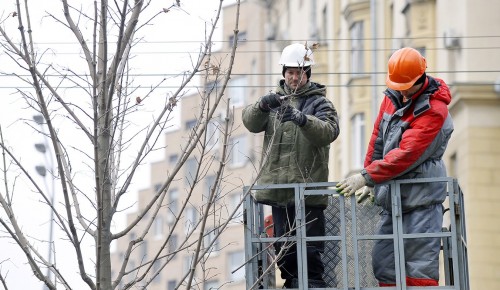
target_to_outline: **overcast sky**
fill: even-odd
[[[139,55],[134,68],[137,74],[177,73],[183,70],[189,70],[191,61],[186,51],[196,52],[205,37],[206,28],[205,23],[210,23],[220,2],[219,0],[181,0],[181,10],[175,8],[155,20],[155,24],[144,29],[149,45],[139,45],[134,53]],[[20,73],[12,61],[8,59],[1,48],[0,59],[0,123],[3,135],[7,142],[19,155],[36,176],[34,166],[44,163],[44,155],[35,151],[34,143],[44,142],[40,136],[33,137],[33,129],[27,126],[23,120],[31,120],[35,113],[16,92],[16,87],[23,91],[26,84],[19,83],[16,79],[2,75],[14,72]],[[52,58],[67,58],[69,63],[81,61],[74,50],[73,38],[59,24],[55,25],[53,20],[45,15],[47,11],[62,17],[61,0],[45,0],[43,1],[29,1],[35,42],[39,43],[39,49],[47,53],[46,61],[50,62]],[[38,289],[42,287],[33,276],[32,272],[25,264],[24,255],[19,252],[19,260],[12,259],[12,254],[19,250],[3,237],[0,241],[0,271],[7,279],[10,289]],[[41,200],[27,200],[22,202],[26,211],[18,214],[29,234],[45,241],[48,237],[48,225],[49,211],[37,210],[40,206]],[[2,24],[14,38],[19,36],[16,17],[5,17],[15,10],[15,1],[4,0],[0,12],[1,20],[7,19]],[[171,6],[175,1],[153,1],[152,7],[147,9],[152,13]],[[136,191],[149,185],[148,171],[142,171],[144,184],[135,184],[132,189]],[[91,9],[93,1],[77,0],[83,4],[82,9]],[[151,76],[145,83],[150,82],[152,84],[157,81]],[[17,191],[24,186],[22,183],[17,183]],[[73,289],[86,289],[86,285],[81,287]],[[171,52],[184,52],[175,55]],[[58,260],[60,266],[64,261]],[[42,254],[47,251],[41,248]],[[60,257],[61,249],[58,253],[58,259]],[[79,280],[75,271],[75,278]],[[167,49],[170,53],[166,54]]]

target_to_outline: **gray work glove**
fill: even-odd
[[[282,103],[281,95],[273,93],[269,93],[269,94],[262,97],[259,104],[260,109],[265,112],[269,112],[272,108],[273,109],[280,107]]]
[[[300,127],[304,126],[307,122],[307,118],[305,114],[300,111],[292,106],[288,105],[281,108],[280,109],[278,113],[278,118],[281,122],[282,123],[289,121],[293,122]]]
[[[365,186],[360,189],[358,189],[355,193],[357,203],[362,203],[365,199],[369,198],[370,203],[374,203],[374,188],[370,186]]]
[[[356,191],[366,185],[366,180],[361,173],[359,173],[345,179],[341,181],[336,184],[336,191],[340,194],[346,196],[344,197],[348,197],[355,193]]]

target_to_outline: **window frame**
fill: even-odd
[[[240,136],[235,136],[231,138],[230,145],[231,143],[232,147],[230,159],[230,166],[233,168],[239,167],[243,167],[246,163],[248,159],[248,144],[247,136],[245,135],[238,135]]]
[[[185,209],[185,215],[184,230],[186,234],[187,234],[195,230],[196,225],[198,220],[198,213],[195,207],[193,206],[187,206]]]
[[[161,215],[157,215],[154,220],[154,238],[157,239],[161,239],[163,236],[163,218]]]
[[[245,105],[245,97],[247,93],[247,91],[248,81],[246,77],[237,77],[233,79],[232,78],[228,87],[227,95],[230,97],[230,106],[237,108],[242,107]]]
[[[245,279],[245,267],[240,266],[244,264],[245,260],[245,254],[244,250],[239,250],[241,251],[236,251],[230,252],[227,254],[228,276],[229,280],[236,282],[244,281]],[[238,268],[239,266],[240,267],[238,270],[233,272],[234,269]]]
[[[168,196],[169,200],[168,199],[167,213],[166,220],[167,224],[171,225],[175,220],[178,213],[179,208],[179,190],[176,188],[171,188],[173,189],[169,190]]]
[[[188,158],[185,163],[184,182],[185,186],[192,186],[193,183],[195,179],[196,172],[198,168],[198,162],[195,158],[191,157],[193,158]]]
[[[229,204],[231,212],[232,212],[238,207],[237,211],[230,223],[233,224],[242,224],[243,222],[243,208],[241,204],[240,205],[241,198],[240,193],[235,192],[237,193],[233,193],[229,194]]]
[[[365,60],[364,57],[364,20],[354,21],[351,26],[349,31],[351,39],[350,43],[351,49],[351,59],[350,66],[351,72],[356,73],[363,73],[364,71]]]
[[[360,112],[355,114],[351,118],[351,133],[352,131],[351,138],[351,155],[350,157],[352,168],[356,168],[356,169],[364,167],[364,158],[366,154],[366,142],[365,138],[366,126],[366,120],[364,112]]]
[[[216,237],[218,233],[218,229],[216,228],[208,228],[206,234],[204,237],[203,244],[205,249],[208,248],[212,241],[216,241],[212,244],[212,249],[209,254],[210,257],[217,256],[220,252],[221,249],[220,244],[220,235],[218,239]]]

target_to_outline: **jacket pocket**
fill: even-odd
[[[392,203],[390,191],[390,186],[386,184],[382,184],[384,185],[375,185],[374,189],[375,197],[375,203],[379,206],[388,211],[392,211],[392,207],[391,205]]]

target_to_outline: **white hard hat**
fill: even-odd
[[[283,50],[280,59],[279,64],[288,67],[305,67],[314,65],[313,54],[312,50],[306,45],[297,43],[286,46]]]

